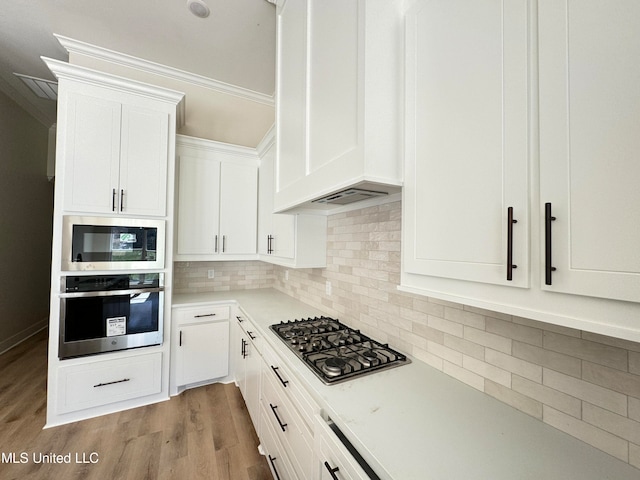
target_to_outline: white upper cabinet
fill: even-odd
[[[258,157],[254,150],[180,135],[177,142],[178,167],[177,218],[177,260],[226,260],[245,259],[256,256],[258,175]]]
[[[175,125],[176,100],[168,102],[143,94],[138,95],[108,87],[106,78],[104,87],[97,83],[84,83],[80,76],[85,69],[66,66],[64,72],[56,73],[62,76],[60,80],[57,161],[64,170],[60,180],[64,185],[64,210],[71,212],[149,216],[165,216],[167,211],[167,177],[169,151],[173,152]],[[72,80],[64,75],[71,69],[75,76]],[[127,89],[125,82],[120,82],[119,87]]]
[[[611,2],[564,0],[415,0],[406,14],[405,111],[405,185],[403,203],[403,266],[400,289],[467,305],[636,341],[640,340],[640,189],[636,186],[640,171],[637,153],[640,149],[640,31],[635,23],[640,16],[640,3],[630,0]],[[518,266],[511,269],[511,281],[507,277],[509,264]],[[509,223],[510,206],[516,222]]]
[[[467,1],[432,0],[418,2],[408,14],[406,24],[406,106],[405,237],[405,268],[407,272],[491,283],[526,287],[529,283],[528,81],[528,6],[526,0],[503,2],[499,0]]]
[[[640,36],[638,26],[640,3],[634,0],[623,0],[612,3],[592,0],[572,1],[540,0],[539,5],[540,134],[541,203],[551,203],[551,251],[549,267],[555,268],[542,282],[543,288],[556,291],[640,302],[640,162],[638,156],[640,149]],[[545,241],[541,248],[548,248]]]
[[[276,100],[277,154],[275,210],[280,211],[296,207],[322,196],[354,186],[362,186],[387,192],[396,191],[401,184],[401,166],[399,148],[399,105],[401,19],[399,2],[384,0],[350,0],[346,1],[306,0],[287,0],[279,3],[277,13],[277,85]]]
[[[326,266],[327,217],[323,215],[293,214],[273,214],[274,192],[275,147],[271,145],[263,155],[260,162],[259,179],[259,197],[258,250],[262,261],[297,268],[318,268]]]

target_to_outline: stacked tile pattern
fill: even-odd
[[[174,293],[192,293],[248,289],[272,287],[274,269],[272,265],[257,261],[216,261],[214,262],[174,262]],[[208,279],[208,271],[214,269],[214,279]]]
[[[372,336],[408,353],[451,376],[640,469],[640,343],[627,341],[397,291],[400,280],[400,253],[401,207],[399,201],[330,216],[328,220],[328,265],[326,269],[289,270],[285,281],[285,267],[275,267],[273,272],[275,288],[315,306]],[[331,295],[327,294],[327,282],[331,282]]]

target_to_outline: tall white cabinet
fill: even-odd
[[[257,234],[258,156],[253,149],[179,135],[177,141],[177,235],[176,260],[237,260],[257,257]]]
[[[416,0],[406,13],[405,105],[405,153],[406,184],[403,206],[403,268],[401,289],[469,305],[633,340],[640,341],[640,252],[640,191],[635,184],[639,177],[640,79],[640,34],[633,21],[640,16],[640,6],[632,0],[622,0],[614,6],[600,2],[499,0],[468,1]]]
[[[62,265],[62,219],[65,214],[96,216],[148,218],[164,221],[166,234],[165,265],[158,270],[164,275],[165,299],[171,298],[172,271],[173,187],[176,125],[181,117],[184,94],[52,59],[43,59],[58,79],[58,107],[56,157],[56,181],[53,225],[47,397],[47,427],[165,400],[169,397],[170,302],[165,301],[162,315],[164,340],[160,345],[60,360],[58,354],[60,328],[62,284],[65,276],[80,273],[64,271]],[[96,271],[90,273],[101,274],[114,272]]]
[[[277,4],[277,83],[276,90],[277,157],[275,211],[283,211],[319,197],[355,185],[362,185],[382,191],[401,186],[401,171],[399,143],[399,111],[401,14],[398,0],[358,0],[336,1],[314,0],[285,0]]]

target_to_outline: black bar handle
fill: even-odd
[[[207,314],[204,314],[194,315],[194,318],[198,318],[209,317],[216,316],[216,313],[211,313]]]
[[[215,245],[214,252],[217,253],[218,253],[218,235],[215,235]]]
[[[276,411],[277,407],[278,406],[275,406],[270,403],[270,407],[279,425],[283,432],[284,432],[286,431],[285,427],[288,425],[285,423],[283,424],[280,419]]]
[[[245,320],[240,316],[236,316],[237,320],[241,323]]]
[[[283,380],[283,379],[278,372],[279,367],[271,366],[271,368],[282,384],[286,389],[287,385],[290,382],[287,380]]]
[[[513,274],[513,270],[518,266],[513,264],[513,224],[518,223],[513,217],[513,207],[508,207],[507,230],[507,280],[512,282]]]
[[[94,388],[99,387],[107,386],[109,385],[121,383],[130,381],[130,379],[128,378],[124,378],[124,379],[108,382],[104,383],[100,383],[93,386]]]
[[[325,466],[329,472],[333,480],[339,480],[335,473],[339,471],[339,469],[338,467],[332,468],[326,460],[324,463]]]
[[[552,222],[556,220],[556,217],[552,216],[552,203],[545,203],[545,285],[552,285],[552,272],[556,270],[556,268],[552,266]]]
[[[276,457],[272,457],[269,455],[268,454],[268,458],[276,477],[276,480],[280,480],[280,478],[276,468],[274,462],[276,459]]]
[[[123,212],[124,202],[124,189],[121,189],[120,196],[120,211]]]
[[[222,253],[225,253],[226,245],[226,235],[223,235],[222,238]]]
[[[256,338],[256,336],[254,336],[252,331],[247,331],[247,334],[251,340],[255,340]]]
[[[182,340],[183,332],[181,329],[179,332],[179,345],[181,348],[182,344]]]
[[[244,339],[241,339],[241,354],[243,359],[246,358],[246,343]]]
[[[112,189],[112,211],[115,212],[116,210],[116,188]]]

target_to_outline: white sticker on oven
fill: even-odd
[[[105,319],[107,323],[106,328],[106,336],[109,337],[113,336],[126,335],[126,319],[125,315],[120,317],[114,317]]]

